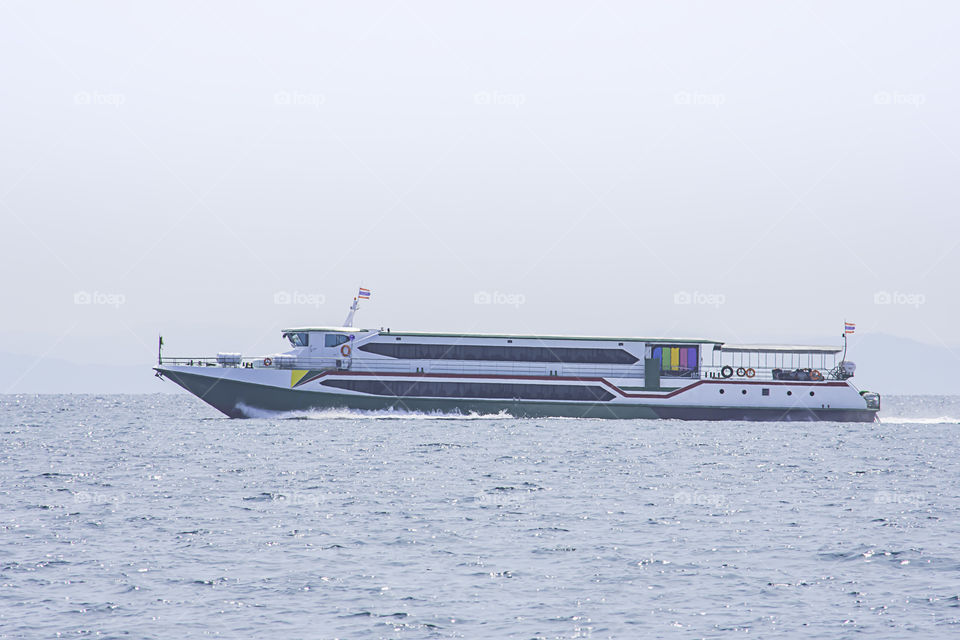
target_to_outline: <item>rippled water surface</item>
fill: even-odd
[[[875,424],[636,421],[330,414],[230,421],[186,394],[173,396],[0,396],[0,637],[111,636],[158,638],[206,636],[299,638],[456,637],[575,638],[767,636],[777,632],[816,638],[960,635],[960,397],[885,397],[883,422]]]

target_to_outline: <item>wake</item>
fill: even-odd
[[[928,424],[932,425],[941,424],[960,424],[960,418],[947,416],[927,418],[921,417],[880,416],[879,422],[885,424]]]
[[[285,411],[272,411],[249,406],[242,403],[237,405],[237,409],[247,418],[260,419],[303,420],[355,420],[360,419],[393,420],[511,420],[516,419],[505,411],[493,414],[467,413],[450,413],[413,411],[392,409],[382,410],[336,409],[320,409]]]

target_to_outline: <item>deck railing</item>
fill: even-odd
[[[480,375],[511,375],[578,377],[644,378],[643,362],[632,365],[601,365],[562,363],[460,361],[395,360],[376,358],[298,358],[290,356],[269,356],[256,358],[242,358],[235,364],[225,364],[214,357],[164,357],[161,364],[177,366],[220,367],[290,370],[294,369],[325,370],[323,369],[396,373],[443,373]],[[678,382],[698,380],[761,381],[772,381],[774,367],[731,367],[732,375],[724,377],[724,367],[720,365],[706,365],[678,376],[665,371],[660,374],[661,381],[671,380]],[[829,370],[815,369],[824,380],[830,377]]]
[[[396,360],[376,358],[299,358],[288,356],[269,356],[256,358],[243,358],[235,364],[224,364],[214,357],[163,357],[162,365],[274,369],[288,370],[295,369],[321,370],[325,369],[397,373],[444,373],[482,375],[502,375],[506,374],[536,376],[643,378],[643,363],[632,365],[601,365],[561,363],[411,360]]]
[[[775,381],[773,370],[778,369],[787,373],[795,371],[807,372],[798,374],[798,380],[802,380],[806,375],[808,380],[816,380],[818,373],[821,380],[833,379],[830,369],[817,368],[787,369],[780,367],[735,367],[731,365],[725,365],[730,367],[729,376],[724,376],[724,366],[718,365],[709,365],[701,368],[700,379],[717,380],[728,380],[732,382],[743,381]],[[787,378],[780,378],[776,380],[787,380]]]

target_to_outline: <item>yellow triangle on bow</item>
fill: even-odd
[[[304,378],[309,371],[307,370],[291,370],[291,388],[293,387]]]

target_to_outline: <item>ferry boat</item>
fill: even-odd
[[[843,346],[738,345],[705,339],[454,333],[362,329],[351,326],[357,306],[356,298],[344,326],[293,327],[281,331],[290,348],[282,353],[248,358],[236,353],[218,353],[216,357],[164,358],[161,337],[156,376],[170,380],[230,417],[249,417],[267,412],[295,412],[334,408],[442,413],[508,414],[517,417],[572,417],[593,418],[874,422],[880,409],[880,394],[858,390],[851,381],[856,366],[845,358],[846,331]]]

